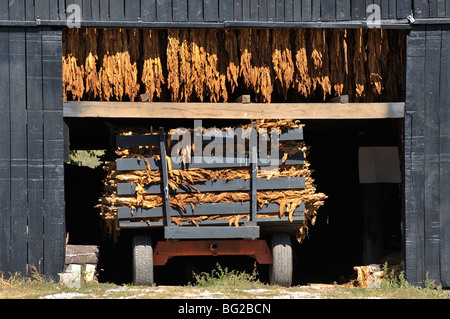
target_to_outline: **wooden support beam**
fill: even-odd
[[[69,118],[170,118],[177,119],[181,118],[198,119],[276,119],[280,118],[287,119],[371,119],[394,118],[404,118],[404,111],[405,103],[401,102],[393,103],[273,103],[269,104],[263,103],[184,103],[158,102],[153,103],[133,102],[108,102],[88,101],[74,102],[64,102],[64,117]]]

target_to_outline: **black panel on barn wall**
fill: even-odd
[[[448,87],[449,80],[448,71],[450,64],[449,27],[431,25],[413,28],[408,38],[407,51],[406,86],[405,147],[405,203],[404,230],[405,234],[404,255],[406,278],[410,283],[421,285],[425,282],[426,277],[449,288],[450,280],[449,264],[450,260],[449,227],[450,220],[449,216],[450,203],[448,196],[450,189],[449,173],[450,169],[450,133],[447,125],[450,120],[449,108],[450,94]]]
[[[450,123],[450,93],[448,89],[448,83],[450,83],[450,76],[448,71],[450,70],[450,27],[446,26],[442,28],[441,69],[440,76],[440,103],[439,112],[440,128],[439,149],[440,153],[439,162],[439,194],[440,204],[439,208],[440,222],[440,274],[441,282],[444,287],[450,287],[450,195],[450,169],[450,125],[447,124]],[[450,2],[446,3],[450,8]]]
[[[10,211],[10,199],[11,195],[10,188],[10,183],[11,179],[10,172],[10,129],[9,106],[9,28],[0,28],[0,74],[3,76],[0,76],[0,124],[0,200],[2,204],[0,207],[0,271],[7,273],[11,272],[10,261]]]
[[[412,30],[407,39],[406,78],[406,101],[405,106],[406,110],[405,123],[405,193],[404,240],[404,266],[408,282],[421,285],[423,283],[424,273],[423,256],[424,258],[424,244],[423,240],[424,236],[424,163],[423,138],[425,93],[425,29],[420,27]]]
[[[56,277],[58,272],[61,272],[64,266],[65,246],[65,224],[64,179],[64,134],[62,84],[62,30],[43,29],[42,42],[43,86],[44,122],[44,214],[44,231],[45,235],[44,248],[44,269],[46,274],[51,277]]]
[[[24,273],[26,272],[27,258],[27,162],[27,124],[26,95],[24,91],[25,76],[26,72],[25,49],[25,28],[11,28],[9,41],[10,91],[11,158],[11,243],[11,267],[17,271]]]
[[[435,191],[435,186],[439,184],[439,142],[439,129],[440,125],[439,120],[440,62],[441,48],[441,26],[427,25],[425,45],[425,98],[424,123],[424,204],[425,208],[424,215],[424,272],[429,274],[429,279],[440,282],[440,263],[439,258],[440,242],[439,193]]]
[[[27,82],[26,89],[28,116],[28,202],[28,264],[33,266],[40,271],[40,265],[43,260],[43,244],[44,236],[43,221],[44,215],[43,206],[44,190],[43,125],[42,77],[42,36],[40,28],[27,29],[26,36],[26,68]]]

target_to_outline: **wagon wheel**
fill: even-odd
[[[133,239],[133,281],[134,285],[153,285],[154,281],[153,260],[153,250],[150,236],[146,235],[136,235]]]
[[[271,249],[272,253],[273,261],[269,268],[270,278],[270,284],[284,286],[288,287],[292,285],[293,269],[293,257],[290,236],[284,233],[280,233],[278,234],[274,234],[271,239]]]

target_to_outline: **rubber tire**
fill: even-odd
[[[272,285],[276,285],[288,287],[292,286],[293,270],[293,256],[291,242],[289,235],[282,233],[274,234],[271,239],[271,249],[273,260],[273,264],[269,265],[270,283]]]
[[[150,236],[144,235],[136,235],[133,239],[132,245],[133,255],[132,270],[133,274],[133,284],[137,286],[150,286],[154,284],[153,255],[153,250]]]

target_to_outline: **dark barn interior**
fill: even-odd
[[[378,256],[369,255],[369,263],[377,263],[385,256],[402,253],[401,218],[401,184],[363,184],[359,183],[358,158],[358,148],[364,146],[394,146],[401,149],[402,121],[393,119],[384,120],[304,120],[305,142],[311,147],[309,156],[318,190],[328,195],[325,205],[320,208],[316,224],[310,227],[308,236],[302,244],[294,243],[295,260],[295,271],[294,284],[321,283],[347,283],[355,274],[353,267],[364,264],[365,249],[364,243],[366,227],[373,228],[372,232],[377,233]],[[101,167],[91,168],[66,164],[66,218],[70,244],[79,245],[100,245],[99,280],[111,282],[127,283],[131,282],[131,242],[133,231],[122,230],[116,243],[103,234],[102,225],[98,208],[94,208],[101,194],[104,172]],[[108,124],[115,124],[144,126],[187,127],[192,124],[192,120],[155,120],[147,119],[119,120],[71,119],[66,121],[70,130],[70,147],[77,150],[90,149],[111,149]],[[175,257],[165,266],[154,268],[160,284],[180,284],[192,281],[192,271],[198,274],[203,271],[211,271],[218,263],[224,267],[252,272],[255,262],[252,257],[220,256],[216,257]],[[267,265],[257,265],[260,280],[267,281]],[[369,222],[363,220],[374,205],[377,218]],[[231,121],[211,120],[204,123],[208,127],[215,125],[220,126]]]

